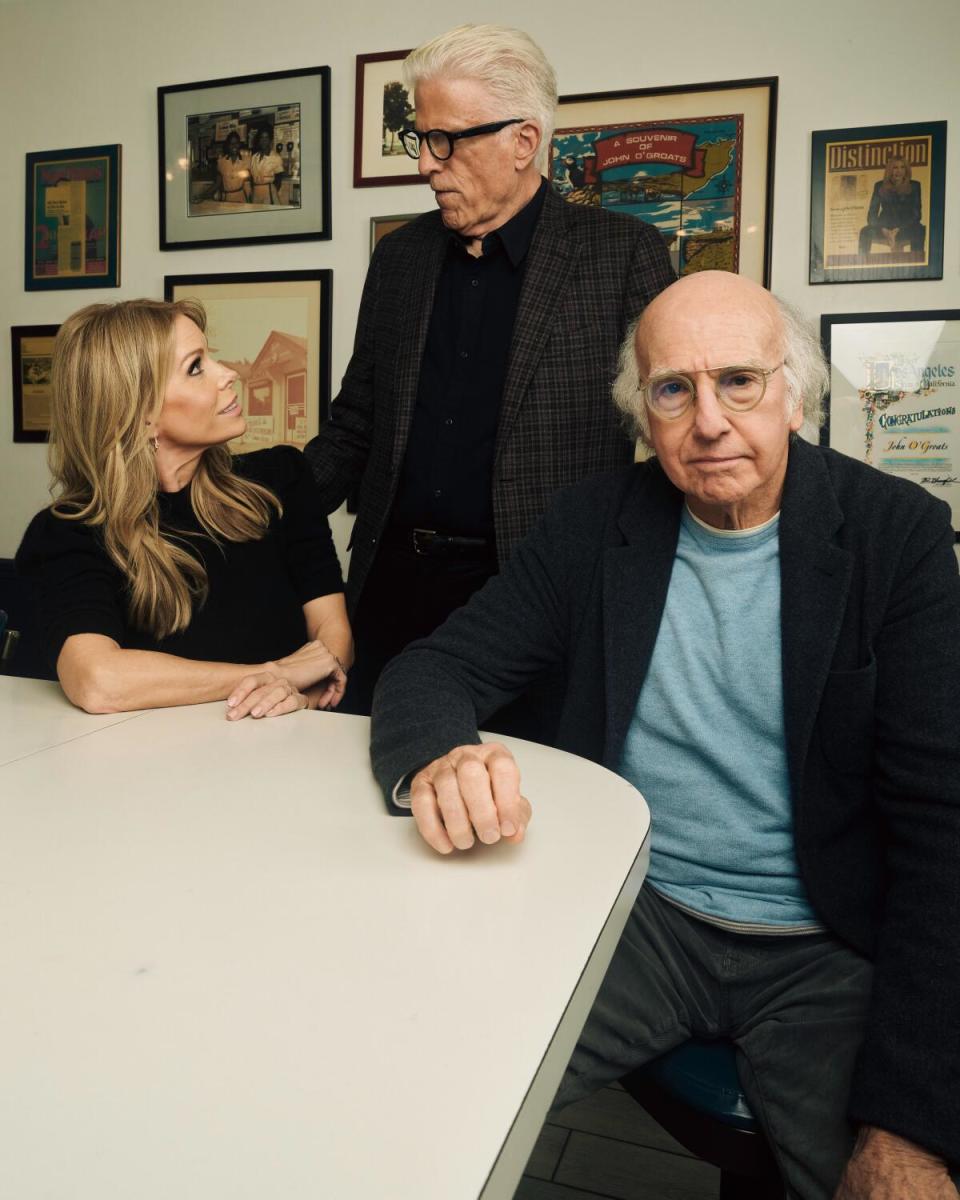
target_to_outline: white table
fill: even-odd
[[[128,713],[92,716],[77,709],[65,698],[57,685],[41,680],[19,679],[0,674],[0,765],[28,756],[78,737],[84,737],[109,726],[126,721],[139,714]]]
[[[523,846],[482,847],[444,859],[420,843],[411,819],[388,816],[368,768],[366,718],[304,712],[272,721],[227,723],[220,704],[136,714],[110,725],[78,713],[59,743],[0,765],[0,1131],[0,1196],[24,1200],[243,1200],[450,1200],[510,1198],[647,867],[648,814],[642,799],[625,781],[583,760],[526,743],[515,744],[535,816]],[[55,685],[46,685],[53,718],[60,708]],[[16,703],[21,681],[1,681]],[[3,711],[17,725],[17,703]]]

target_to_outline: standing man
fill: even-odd
[[[353,354],[330,419],[305,449],[330,512],[359,486],[359,499],[347,593],[358,653],[346,700],[352,711],[367,711],[382,667],[411,640],[427,635],[496,572],[560,486],[631,460],[632,448],[607,400],[619,343],[628,324],[673,278],[665,247],[657,231],[634,218],[565,203],[555,196],[541,172],[546,170],[557,96],[555,74],[539,48],[524,32],[499,26],[468,24],[415,49],[404,66],[415,93],[416,127],[402,132],[405,147],[434,191],[438,208],[383,239],[374,255],[364,288]]]

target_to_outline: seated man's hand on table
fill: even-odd
[[[498,743],[457,746],[418,772],[411,783],[411,809],[421,835],[430,846],[442,854],[469,849],[477,837],[482,843],[491,844],[502,839],[514,843],[522,841],[531,816],[531,805],[520,793],[520,772],[510,750]]]

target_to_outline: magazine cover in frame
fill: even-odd
[[[942,278],[946,137],[946,121],[819,131],[812,134],[810,283],[887,281]]]
[[[960,310],[921,311],[855,314],[824,314],[821,319],[821,336],[830,366],[830,388],[827,420],[820,435],[823,443],[889,473],[910,479],[951,505],[953,528],[960,529]]]
[[[556,191],[571,203],[598,206],[640,217],[661,232],[679,276],[706,269],[723,269],[742,274],[768,285],[777,82],[776,77],[580,96],[561,97],[551,149],[550,177]]]

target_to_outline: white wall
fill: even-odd
[[[258,0],[0,0],[0,82],[6,151],[0,205],[0,557],[13,554],[29,517],[47,501],[44,447],[13,444],[9,325],[57,323],[85,302],[161,294],[164,274],[327,267],[334,268],[333,391],[347,362],[368,254],[369,216],[426,209],[432,202],[425,187],[352,188],[354,55],[411,46],[463,20],[497,21],[522,26],[539,41],[558,70],[561,94],[775,75],[780,79],[774,207],[773,289],[811,314],[960,306],[960,223],[956,216],[960,175],[960,4],[955,0],[874,0],[868,7],[837,0],[742,0],[725,6],[710,0],[655,5],[623,0],[561,6],[554,0],[489,0],[482,5],[459,0],[421,0],[415,5],[393,5],[381,0],[290,0],[273,6]],[[158,246],[156,86],[320,64],[332,67],[332,241],[161,253]],[[811,130],[945,118],[949,121],[944,280],[896,284],[807,285]],[[122,285],[121,289],[23,292],[24,156],[28,151],[113,143],[123,146]],[[338,540],[343,544],[347,518],[339,519]]]

